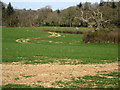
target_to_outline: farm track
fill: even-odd
[[[58,37],[62,36],[58,33],[54,32],[47,32],[53,35],[49,35],[48,37]]]
[[[71,65],[66,65],[50,64],[29,64],[13,63],[3,63],[2,66],[2,75],[3,82],[2,80],[2,85],[13,84],[22,84],[34,86],[35,85],[41,85],[45,87],[57,87],[52,85],[50,85],[54,82],[60,80],[65,81],[63,80],[67,80],[67,78],[74,77],[82,77],[86,75],[94,75],[98,74],[99,71],[101,71],[114,72],[114,70],[118,69],[118,63],[116,62],[117,63],[100,64],[87,64]],[[107,77],[110,78],[112,77]]]
[[[21,38],[22,39],[17,39],[16,42],[21,43],[25,43],[29,44],[29,41],[35,39],[40,39],[40,37],[35,37],[37,38],[33,37],[35,38],[29,38],[25,39]],[[58,33],[52,32],[48,32],[48,33],[52,34],[47,37],[58,37],[62,36]],[[51,41],[48,42],[51,43]],[[58,43],[59,43],[59,42],[58,41]]]
[[[35,37],[37,38],[33,38],[21,39],[17,39],[16,42],[21,43],[30,43],[28,41],[32,40],[33,39],[40,39],[40,37]]]

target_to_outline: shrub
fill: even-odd
[[[43,31],[47,31],[59,33],[63,33],[76,34],[84,34],[86,32],[82,31],[76,31],[72,30],[74,31],[66,30],[59,31],[57,30],[45,30]]]
[[[109,31],[105,31],[101,30],[102,31],[93,31],[95,32],[90,31],[84,34],[83,42],[84,41],[86,43],[90,42],[99,43],[120,43],[120,36],[118,34],[119,31],[117,30],[111,31],[113,30]]]

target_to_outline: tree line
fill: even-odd
[[[4,26],[21,27],[45,26],[53,26],[70,27],[90,27],[90,26],[98,28],[101,24],[105,24],[101,26],[115,27],[120,26],[120,21],[118,18],[120,10],[119,11],[120,2],[104,2],[101,0],[101,1],[98,5],[98,3],[91,4],[90,2],[80,3],[77,5],[76,6],[72,6],[66,9],[60,10],[59,9],[54,11],[49,7],[51,6],[46,6],[37,10],[33,10],[29,9],[30,10],[22,9],[23,10],[18,9],[14,9],[10,2],[7,6],[5,3],[1,2],[0,3],[2,11],[2,25]],[[106,21],[107,23],[107,24],[105,23]],[[96,25],[97,23],[97,27]]]

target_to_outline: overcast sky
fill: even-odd
[[[14,8],[21,9],[25,9],[23,8],[29,9],[36,10],[46,6],[46,5],[50,5],[53,10],[59,9],[63,9],[71,6],[74,6],[80,3],[80,2],[84,3],[82,2],[92,2],[93,3],[101,1],[99,0],[0,0],[7,4],[10,2],[11,2],[11,3]],[[105,1],[107,0],[103,0]]]

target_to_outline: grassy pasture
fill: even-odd
[[[118,57],[118,45],[116,44],[107,44],[89,43],[83,43],[82,41],[83,35],[81,34],[73,34],[59,33],[62,35],[59,37],[49,37],[47,36],[52,35],[47,32],[42,30],[82,30],[86,31],[89,29],[85,28],[66,27],[33,27],[29,28],[29,27],[24,28],[12,27],[3,27],[2,34],[2,40],[3,38],[2,45],[3,45],[2,52],[2,56],[3,62],[18,62],[25,61],[23,62],[27,64],[40,63],[50,63],[69,64],[75,64],[102,63],[107,63],[116,62]],[[22,39],[20,38],[25,39],[36,38],[38,39],[32,39],[29,41],[28,42],[30,43],[19,43],[15,41],[18,39]]]

